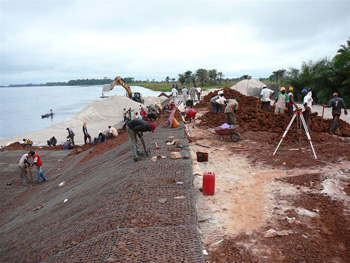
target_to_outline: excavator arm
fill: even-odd
[[[111,90],[118,84],[122,86],[123,86],[127,93],[129,98],[131,99],[132,98],[132,94],[130,86],[119,76],[117,76],[114,80],[111,85]]]

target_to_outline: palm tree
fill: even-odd
[[[186,79],[185,75],[183,74],[178,74],[179,77],[178,80],[181,84],[182,85],[185,83]]]
[[[213,70],[209,70],[208,74],[209,78],[214,85],[216,84],[217,72],[217,70],[215,69],[211,69]]]
[[[189,70],[185,72],[184,75],[186,79],[186,83],[190,84],[191,82],[192,71]]]
[[[197,79],[200,83],[203,88],[204,85],[204,81],[205,83],[208,79],[208,71],[205,69],[198,69],[195,74],[195,75]]]
[[[280,86],[280,81],[284,76],[286,72],[286,70],[285,69],[281,69],[281,70],[274,71],[273,73],[276,81],[276,84],[279,88]]]
[[[340,83],[339,86],[339,95],[343,96],[346,105],[349,106],[350,104],[350,37],[348,41],[347,39],[347,45],[341,45],[339,50],[338,50],[336,55],[333,59],[334,67],[337,77]]]
[[[222,78],[223,80],[224,74],[221,72],[216,73],[218,74],[219,78],[219,82],[221,85]]]
[[[168,75],[165,79],[165,80],[168,85],[170,81],[170,77]]]

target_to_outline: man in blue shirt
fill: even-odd
[[[330,133],[334,134],[341,135],[341,133],[339,129],[338,120],[340,118],[341,112],[341,108],[344,108],[344,112],[346,116],[347,115],[347,111],[346,106],[342,98],[339,98],[337,93],[334,93],[333,95],[333,99],[330,100],[328,104],[329,105],[322,105],[326,108],[328,108],[332,107],[333,124],[330,130]]]

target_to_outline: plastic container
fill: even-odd
[[[206,195],[214,195],[215,191],[215,173],[207,172],[205,172],[203,176],[203,194]]]
[[[172,127],[175,128],[179,126],[179,125],[178,121],[174,118],[173,119]]]
[[[200,162],[207,162],[208,160],[208,153],[202,152],[196,152],[197,157],[197,161]]]

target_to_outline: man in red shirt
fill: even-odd
[[[32,157],[33,159],[33,163],[31,167],[35,166],[33,165],[37,166],[37,178],[35,183],[40,183],[40,177],[44,180],[42,181],[47,181],[47,179],[44,174],[41,168],[42,164],[42,159],[41,161],[39,154],[33,151],[30,151],[28,154],[28,158]]]

